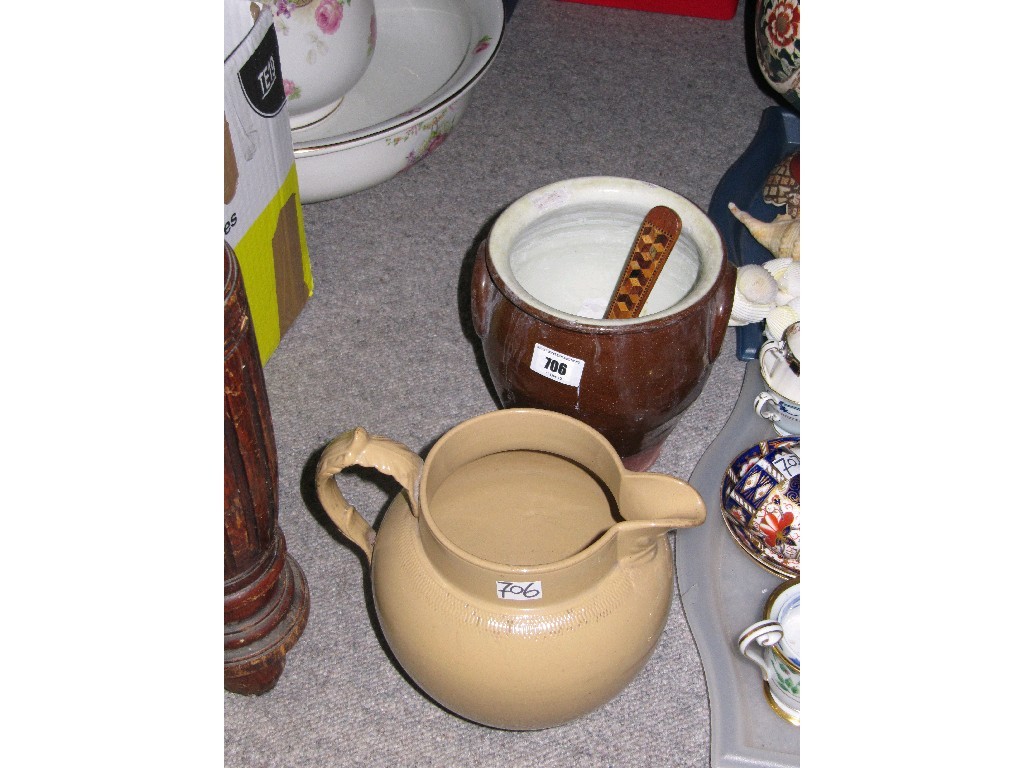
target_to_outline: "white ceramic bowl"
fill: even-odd
[[[443,143],[466,109],[471,90],[495,58],[504,27],[503,0],[376,0],[377,36],[373,61],[359,82],[349,91],[340,107],[316,124],[292,131],[301,200],[309,203],[348,195],[382,183],[416,163]]]
[[[273,2],[264,0],[273,10],[290,120],[292,129],[312,124],[328,115],[337,108],[347,94],[365,73],[372,59],[375,48],[375,0],[293,0]]]

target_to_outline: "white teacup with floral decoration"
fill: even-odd
[[[800,705],[800,582],[798,577],[780,585],[772,594],[766,603],[764,620],[754,623],[741,633],[738,642],[740,652],[760,667],[765,686],[765,693],[772,708],[782,717],[795,725],[799,725]]]
[[[314,123],[330,114],[342,103],[344,97],[363,75],[370,64],[376,43],[376,20],[374,0],[262,0],[273,9],[291,128],[300,128]]]

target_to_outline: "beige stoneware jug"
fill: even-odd
[[[514,731],[558,726],[597,709],[623,690],[643,668],[662,634],[674,592],[674,570],[668,532],[703,523],[706,504],[690,485],[669,475],[626,471],[612,445],[591,427],[571,417],[539,409],[507,409],[475,417],[454,427],[438,440],[424,460],[403,445],[356,428],[339,436],[325,448],[317,468],[316,485],[321,504],[342,532],[363,550],[369,562],[374,606],[387,644],[405,671],[425,693],[446,709],[480,724]],[[397,479],[404,489],[386,511],[378,532],[346,501],[334,477],[352,465],[372,467]]]

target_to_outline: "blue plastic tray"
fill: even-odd
[[[764,109],[759,127],[750,145],[722,177],[710,201],[708,215],[717,226],[724,240],[728,257],[735,266],[764,263],[772,258],[771,253],[757,242],[729,210],[727,205],[730,201],[757,218],[768,221],[780,214],[780,209],[764,202],[761,191],[767,176],[777,163],[800,148],[799,115],[785,107],[777,106]],[[755,360],[763,338],[763,322],[737,327],[737,357],[741,360]]]

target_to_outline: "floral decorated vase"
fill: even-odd
[[[754,40],[757,63],[769,86],[799,111],[800,91],[800,0],[756,0],[754,19]]]
[[[332,113],[341,103],[348,92],[361,78],[370,64],[376,43],[376,20],[374,0],[264,0],[272,7],[280,52],[282,73],[292,129],[308,126]]]

